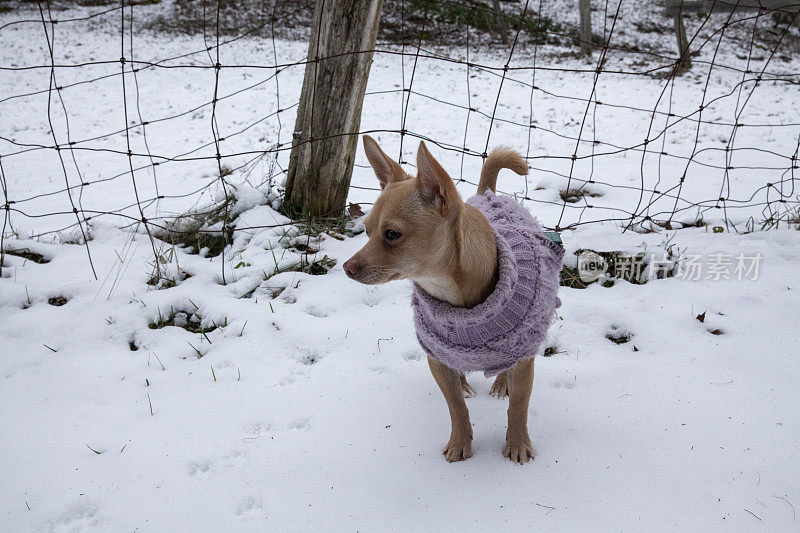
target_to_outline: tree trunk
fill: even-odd
[[[508,44],[507,27],[503,11],[500,5],[500,0],[493,0],[494,10],[495,8],[497,19],[498,25],[498,29],[501,35],[504,44]]]
[[[592,52],[592,41],[591,18],[591,13],[590,0],[579,0],[580,23],[579,34],[581,54],[589,56]]]
[[[297,115],[286,185],[285,206],[290,213],[312,216],[340,216],[343,211],[350,183],[358,138],[362,106],[378,30],[383,0],[316,0],[308,57]]]

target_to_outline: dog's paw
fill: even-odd
[[[465,375],[460,375],[461,383],[461,387],[465,397],[472,397],[477,394],[475,390],[467,381]]]
[[[506,372],[502,372],[497,375],[494,382],[491,387],[490,391],[490,395],[500,398],[508,396],[508,388],[507,377]]]
[[[470,437],[461,438],[451,437],[446,447],[443,452],[448,462],[454,462],[463,460],[471,457],[473,453],[471,447],[472,438]]]
[[[503,455],[508,458],[513,462],[520,464],[524,464],[535,458],[535,452],[529,440],[521,439],[516,439],[512,441],[508,439],[503,450]]]

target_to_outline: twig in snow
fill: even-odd
[[[556,510],[556,507],[535,503],[535,505],[548,509],[549,509],[545,514],[545,515],[549,514],[555,510]]]
[[[763,520],[752,512],[745,508],[744,510],[756,518],[760,521],[762,521]]]
[[[98,455],[102,454],[104,452],[98,451],[96,450],[91,447],[87,444],[85,445],[93,452]]]
[[[795,522],[796,520],[796,516],[795,509],[792,503],[788,500],[786,496],[781,497],[776,494],[773,494],[773,496],[786,502],[791,508],[793,513],[793,518]]]
[[[166,370],[164,365],[163,364],[163,363],[158,356],[157,353],[153,352],[152,353],[156,358],[161,366],[163,371],[165,371]]]

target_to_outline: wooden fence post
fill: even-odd
[[[582,55],[591,55],[592,51],[591,9],[590,0],[579,0],[580,24],[579,30],[580,48]]]
[[[677,68],[678,72],[683,72],[691,68],[691,61],[689,51],[689,45],[686,33],[686,29],[680,12],[673,15],[677,43],[679,54],[679,58]]]
[[[296,215],[339,217],[343,212],[350,183],[358,139],[362,106],[377,36],[383,0],[317,0],[314,13],[308,56],[297,114],[285,193],[285,208],[288,213]]]

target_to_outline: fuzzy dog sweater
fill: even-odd
[[[561,302],[557,296],[561,266],[564,249],[544,236],[540,225],[527,210],[510,197],[500,197],[487,190],[483,195],[472,196],[467,202],[481,211],[494,230],[498,256],[498,280],[494,290],[485,301],[472,308],[457,307],[433,297],[414,283],[412,303],[416,331],[419,343],[430,356],[459,372],[482,371],[488,378],[513,366],[520,360],[533,357],[546,335],[547,330]]]

